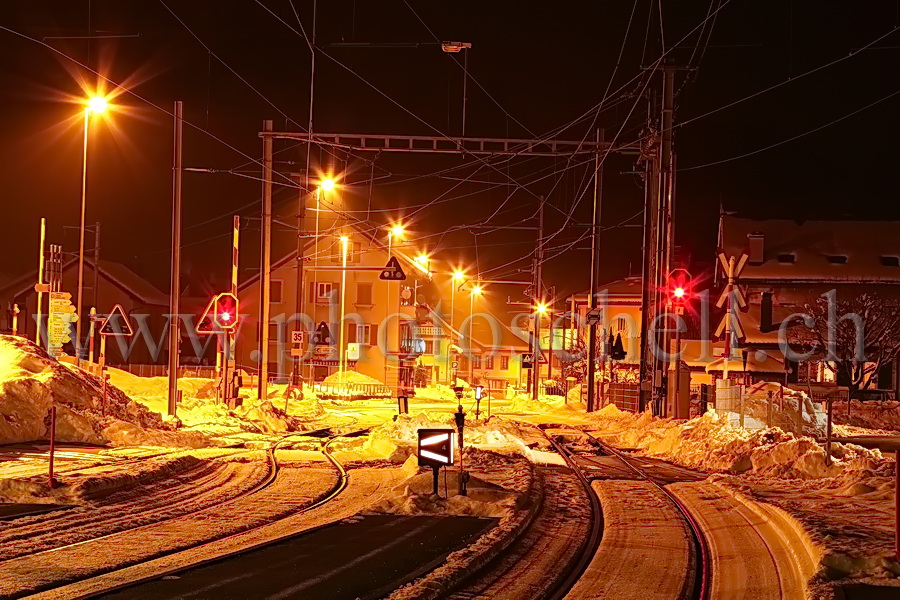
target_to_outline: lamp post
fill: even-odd
[[[470,386],[473,385],[474,379],[474,367],[475,357],[473,349],[473,344],[474,322],[473,318],[474,314],[474,300],[476,296],[481,296],[483,289],[480,284],[476,284],[471,288],[470,299],[469,332],[469,370]]]
[[[295,331],[303,331],[304,322],[301,316],[304,310],[304,261],[305,239],[306,193],[300,193],[298,203],[297,263],[296,298],[296,309],[297,317],[295,321]],[[328,191],[334,190],[336,186],[335,181],[329,177],[324,177],[314,191],[316,202],[316,223],[314,256],[318,266],[318,229],[321,194],[323,190]],[[303,357],[302,350],[294,365],[294,373],[292,377],[292,385],[298,389],[302,399],[303,380],[302,365]],[[310,318],[315,322],[315,312],[317,297],[317,271],[314,269],[313,285],[314,291]]]
[[[344,322],[345,314],[346,279],[349,237],[343,234],[340,238],[342,250],[341,298],[341,305],[339,327],[339,345],[338,349],[339,353],[339,383],[343,384],[345,380],[345,354],[344,334],[345,326]]]
[[[88,146],[90,119],[92,113],[99,114],[103,113],[108,105],[107,98],[96,96],[85,101],[84,116],[83,161],[81,195],[80,223],[79,234],[79,258],[76,315],[77,313],[75,346],[76,354],[76,363],[80,365],[81,360],[82,324],[84,266],[85,224]],[[94,265],[95,270],[99,267]]]
[[[535,307],[534,316],[534,335],[532,373],[532,400],[536,401],[539,396],[540,368],[540,360],[543,351],[541,345],[541,317],[546,314],[548,310],[548,306],[544,303],[540,303]]]
[[[392,250],[392,242],[394,237],[401,239],[405,231],[403,224],[397,223],[387,229],[388,255],[389,259],[393,257]],[[385,312],[385,317],[382,323],[387,323],[391,302],[390,297],[390,281],[386,281]],[[387,348],[385,348],[384,365],[384,382],[386,386],[388,382],[388,363]],[[397,342],[398,372],[401,365],[399,357],[400,351],[400,327],[398,321],[397,330]],[[400,284],[398,281],[398,290],[397,313],[399,316],[400,310]]]
[[[456,270],[453,274],[451,280],[451,296],[450,319],[450,327],[451,331],[449,336],[450,344],[452,344],[454,338],[453,335],[455,331],[455,298],[458,286],[463,280],[465,276],[464,272]],[[456,369],[452,369],[452,353],[448,344],[447,357],[447,363],[448,383],[455,386],[456,373]]]

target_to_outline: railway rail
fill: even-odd
[[[8,560],[30,559],[34,558],[52,562],[55,554],[101,541],[114,536],[131,535],[157,527],[169,522],[219,510],[244,498],[261,492],[271,486],[277,480],[280,467],[276,451],[296,437],[323,437],[322,453],[337,472],[337,480],[330,490],[324,496],[292,513],[298,514],[315,509],[331,501],[346,489],[349,476],[347,470],[329,451],[330,443],[342,437],[350,437],[364,433],[366,429],[342,433],[333,433],[330,428],[305,432],[295,432],[284,435],[270,445],[266,452],[267,464],[267,474],[255,485],[238,494],[197,509],[159,520],[68,544],[61,545],[16,557]],[[261,524],[229,535],[160,553],[159,557],[191,549],[200,548],[265,526]],[[50,589],[55,586],[42,586],[17,594],[4,594],[3,598],[19,598],[37,592]],[[73,580],[66,580],[65,584],[92,578],[88,576]],[[118,588],[107,588],[104,593]],[[98,594],[91,594],[81,597],[92,597]],[[0,569],[5,561],[0,561]]]
[[[586,432],[585,437],[598,447],[606,454],[614,457],[639,478],[652,484],[669,500],[683,519],[686,526],[691,535],[695,558],[696,571],[692,595],[693,600],[710,600],[711,564],[709,545],[705,535],[699,523],[684,503],[666,487],[665,482],[660,477],[648,472],[646,463],[638,457],[629,456],[620,450]],[[589,462],[595,462],[594,458],[583,455],[579,455]]]

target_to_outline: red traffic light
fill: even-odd
[[[668,294],[671,302],[678,305],[685,304],[690,298],[692,294],[691,289],[692,280],[690,275],[686,270],[678,268],[672,271],[669,276]]]
[[[223,329],[232,329],[236,327],[239,319],[238,310],[238,299],[233,293],[222,293],[215,297],[213,317],[217,325]]]

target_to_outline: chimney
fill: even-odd
[[[764,261],[764,235],[760,232],[753,232],[748,234],[749,260],[749,265],[761,265]]]

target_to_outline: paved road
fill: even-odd
[[[468,544],[494,525],[496,520],[471,517],[423,517],[371,515],[333,525],[236,557],[215,562],[170,576],[101,596],[104,600],[214,599],[218,600],[297,599],[334,600],[383,597],[401,583],[411,580],[441,563],[447,554]]]

